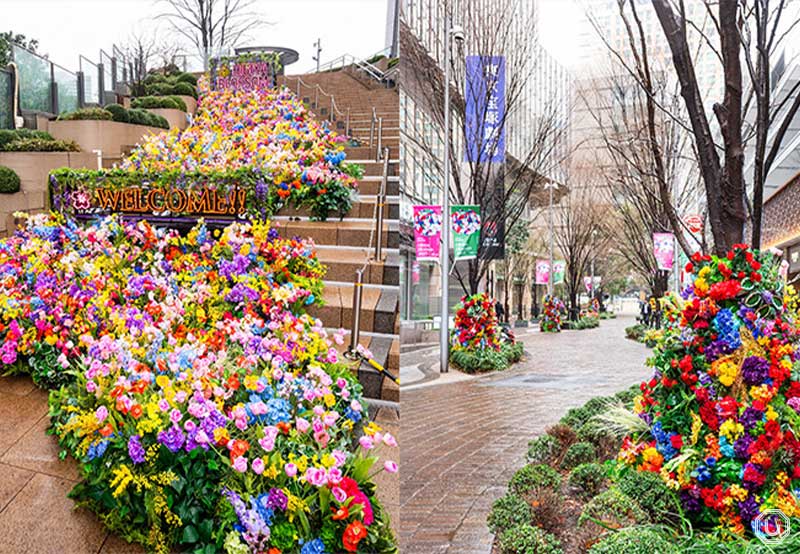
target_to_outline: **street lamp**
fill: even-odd
[[[549,228],[549,233],[550,237],[549,244],[549,258],[548,287],[548,295],[552,297],[553,293],[553,276],[554,254],[554,238],[553,215],[553,191],[558,189],[558,184],[553,181],[545,184],[544,188],[549,190],[549,206],[548,210]]]
[[[449,257],[450,223],[449,205],[450,175],[450,57],[451,38],[460,43],[464,42],[464,29],[460,26],[453,26],[450,14],[445,18],[444,55],[445,74],[444,85],[444,173],[442,215],[441,281],[441,290],[442,296],[441,305],[440,342],[440,373],[446,373],[449,369]]]
[[[591,270],[590,277],[591,281],[590,298],[590,306],[592,301],[596,297],[595,284],[595,257],[596,255],[594,249],[595,238],[597,233],[597,229],[593,228],[591,234],[591,247],[590,247],[592,254],[591,262],[590,266]]]

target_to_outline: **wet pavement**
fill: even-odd
[[[594,396],[611,394],[649,377],[650,371],[644,364],[649,352],[644,346],[625,338],[624,329],[636,321],[630,316],[601,321],[600,328],[580,331],[566,331],[559,334],[542,334],[535,330],[519,330],[517,336],[525,343],[526,355],[519,364],[504,372],[456,382],[441,380],[401,389],[402,414],[401,445],[401,554],[489,554],[493,539],[486,526],[486,516],[494,500],[504,494],[508,480],[523,463],[528,441],[559,420],[569,408],[581,405]]]

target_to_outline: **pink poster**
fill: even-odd
[[[417,261],[438,261],[440,254],[440,242],[442,226],[442,210],[441,206],[429,205],[419,205],[413,207],[414,221],[414,233],[416,257]]]
[[[672,270],[674,263],[674,237],[672,233],[653,233],[654,249],[654,255],[657,262],[657,266],[659,270]]]
[[[535,284],[539,285],[543,285],[548,284],[550,276],[550,265],[548,260],[540,260],[542,259],[536,261],[535,272]]]
[[[415,285],[419,284],[420,280],[420,265],[418,261],[414,260],[412,263],[412,284]]]

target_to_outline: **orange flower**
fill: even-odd
[[[142,405],[136,404],[131,407],[130,411],[130,415],[135,419],[136,419],[140,418],[143,413]]]
[[[358,548],[358,543],[367,536],[367,532],[366,528],[361,521],[353,521],[346,528],[342,538],[342,542],[345,549],[349,552],[356,552]]]
[[[99,429],[99,433],[104,437],[106,437],[110,436],[113,432],[114,431],[112,426],[111,423],[107,423],[106,425]]]
[[[237,439],[233,441],[233,442],[230,448],[230,455],[231,459],[237,458],[245,454],[249,450],[250,446],[248,442],[244,440]]]
[[[240,386],[240,382],[237,375],[232,375],[228,378],[227,383],[227,387],[233,390],[237,390]]]
[[[336,521],[340,521],[345,520],[349,517],[349,512],[346,506],[342,506],[338,508],[333,507],[331,508],[333,512],[332,520]]]

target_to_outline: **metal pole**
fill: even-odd
[[[552,212],[553,210],[553,190],[554,186],[552,183],[548,185],[549,191],[549,207],[548,211],[549,219],[549,234],[550,238],[549,251],[549,260],[550,266],[548,277],[548,295],[553,295],[553,276],[554,254],[554,239],[553,216]]]
[[[388,175],[389,155],[388,148],[384,150],[383,169],[383,175],[379,192],[376,200],[377,204],[376,233],[375,257],[376,261],[380,262],[382,258],[382,243],[383,229],[384,209],[386,201],[386,192]]]
[[[440,335],[440,372],[445,373],[449,371],[449,228],[449,192],[450,162],[449,157],[450,143],[450,54],[450,37],[451,17],[447,15],[444,22],[445,26],[444,64],[445,66],[444,97],[444,182],[442,200],[442,228],[441,267],[441,312]]]
[[[350,108],[348,107],[347,109],[346,116],[345,135],[349,137],[350,135]]]
[[[376,161],[380,160],[380,156],[382,148],[382,116],[378,120],[378,142],[376,152]]]
[[[363,268],[356,271],[356,281],[354,282],[353,299],[352,307],[353,311],[353,325],[351,333],[351,341],[346,356],[350,359],[358,359],[357,348],[359,342],[360,326],[360,315],[362,302],[363,284]]]

